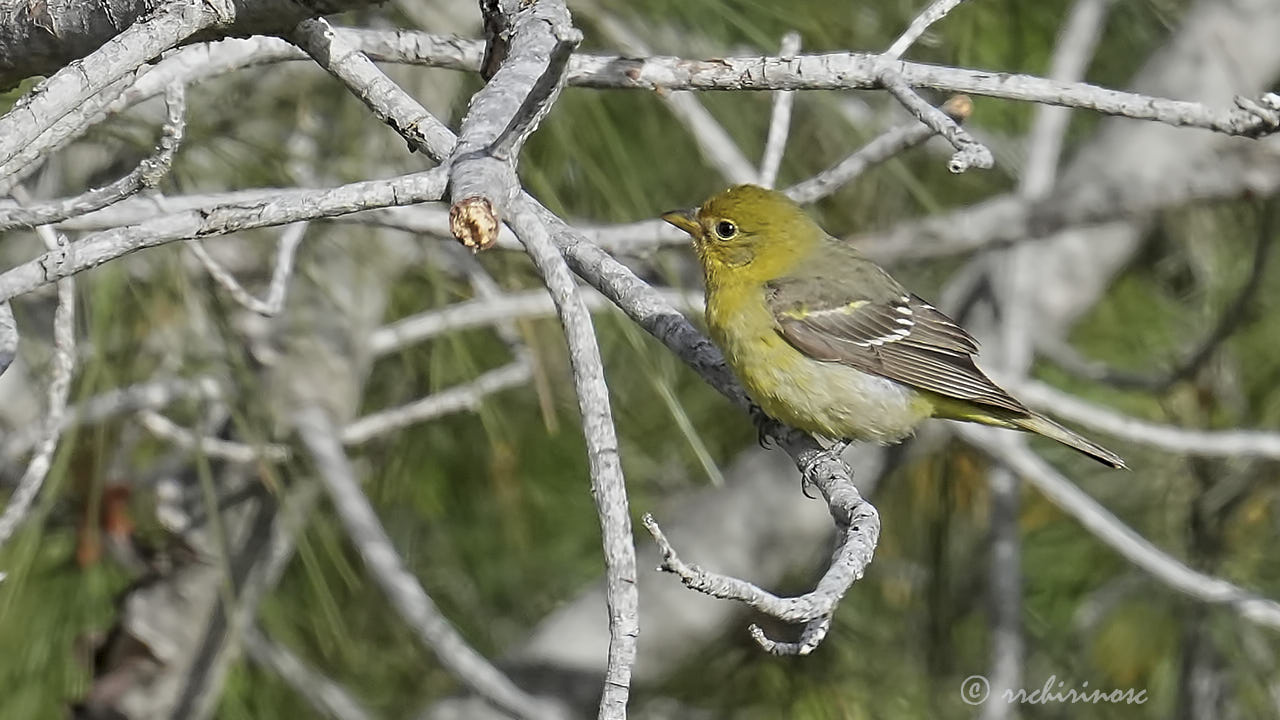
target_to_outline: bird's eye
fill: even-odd
[[[714,232],[720,238],[726,240],[730,239],[737,234],[738,230],[736,226],[731,222],[726,220],[722,220],[715,225]]]

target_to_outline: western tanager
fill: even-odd
[[[751,185],[738,185],[710,198],[698,209],[665,213],[663,219],[691,235],[704,272],[706,288],[706,320],[713,338],[756,403],[769,415],[794,427],[834,440],[899,441],[929,416],[1034,432],[1049,437],[1110,466],[1125,467],[1121,457],[1027,408],[988,378],[972,361],[979,348],[973,337],[935,307],[905,289],[886,272],[848,244],[830,236],[796,204],[781,193]]]

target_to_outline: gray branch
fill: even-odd
[[[478,694],[517,718],[552,720],[560,718],[560,713],[517,687],[482,655],[473,649],[438,609],[417,580],[405,566],[362,490],[328,413],[319,407],[308,407],[295,415],[295,426],[349,538],[364,561],[365,565],[392,605],[426,648],[430,650],[452,674]]]
[[[351,213],[372,208],[439,200],[443,192],[446,176],[441,168],[386,180],[364,181],[325,190],[295,190],[279,196],[241,204],[233,203],[159,216],[137,225],[103,231],[14,267],[0,274],[0,301],[4,301],[135,251],[181,240],[188,240]]]
[[[185,94],[182,85],[173,85],[166,92],[167,118],[154,154],[144,160],[129,174],[103,188],[93,189],[75,197],[44,203],[34,203],[25,207],[0,208],[0,232],[17,227],[33,227],[57,222],[91,212],[118,202],[146,188],[155,188],[168,173],[177,150],[182,141],[185,127]]]

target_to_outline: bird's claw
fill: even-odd
[[[761,448],[767,450],[778,446],[778,444],[771,431],[771,427],[773,423],[772,419],[763,410],[760,406],[753,403],[749,407],[749,413],[757,430],[758,436],[758,443]]]
[[[843,439],[833,443],[830,447],[816,453],[807,461],[802,469],[801,481],[802,485],[802,492],[807,498],[816,499],[809,492],[809,488],[815,485],[813,478],[816,472],[818,465],[829,460],[839,460],[845,449],[853,442],[848,439]]]

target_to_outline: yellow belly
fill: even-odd
[[[881,442],[895,442],[910,434],[921,421],[932,414],[932,403],[912,389],[890,380],[865,373],[839,363],[816,361],[798,351],[775,331],[772,317],[762,300],[737,304],[731,313],[724,304],[709,300],[707,307],[707,322],[713,338],[723,351],[727,360],[754,400],[769,415],[793,427],[834,439],[848,438]]]

